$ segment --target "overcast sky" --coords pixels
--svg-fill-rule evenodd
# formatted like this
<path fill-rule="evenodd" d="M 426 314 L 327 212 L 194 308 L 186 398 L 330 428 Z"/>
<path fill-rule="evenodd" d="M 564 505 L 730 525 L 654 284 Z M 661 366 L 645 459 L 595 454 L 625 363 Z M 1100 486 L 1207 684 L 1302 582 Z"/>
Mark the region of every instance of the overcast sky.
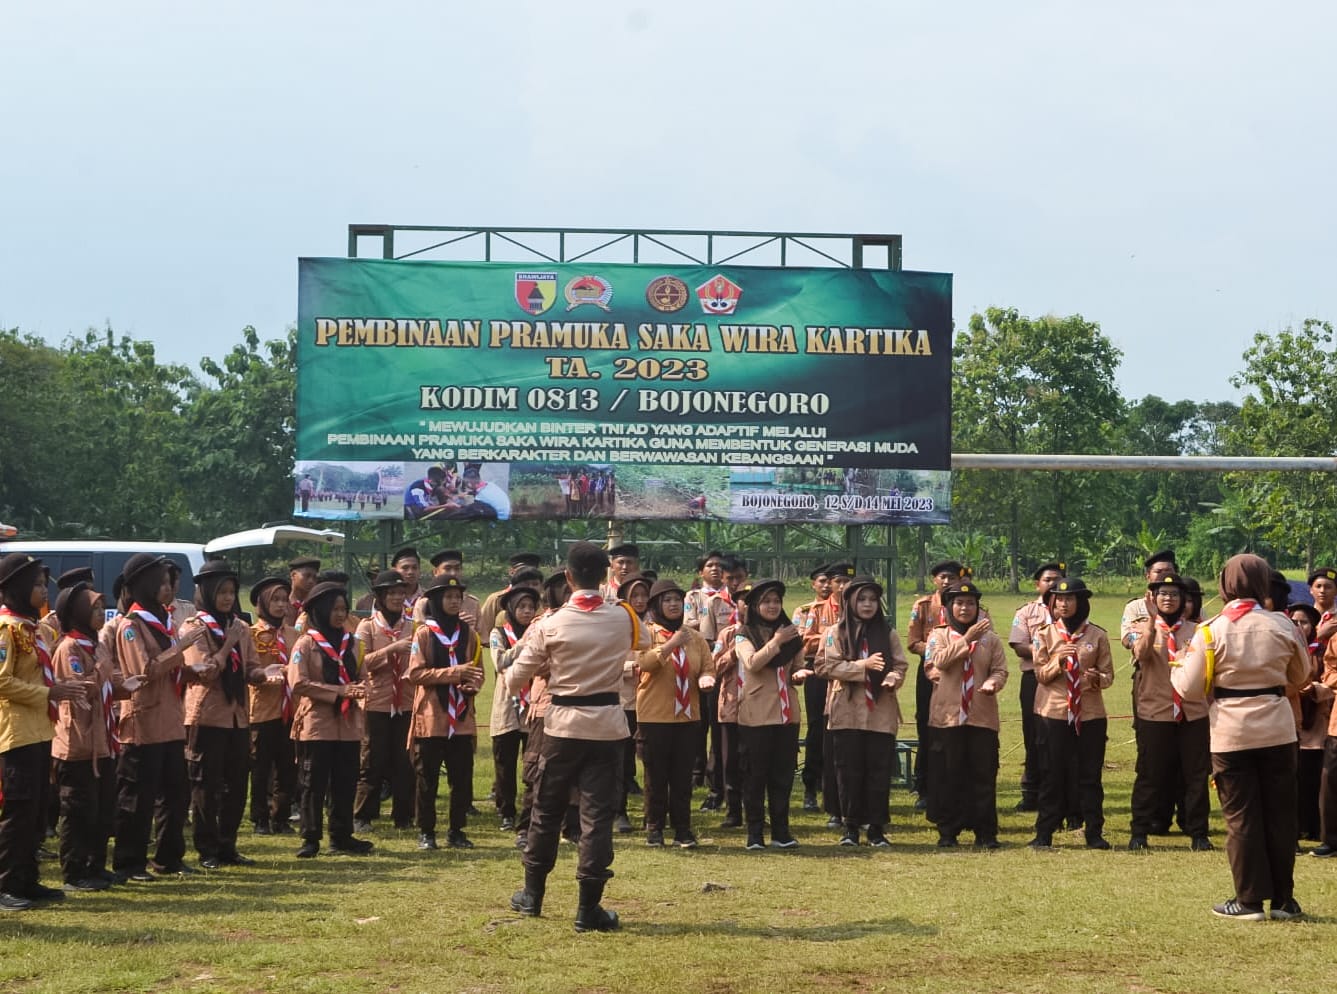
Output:
<path fill-rule="evenodd" d="M 0 324 L 59 340 L 95 325 L 154 340 L 163 359 L 191 363 L 227 352 L 247 323 L 275 338 L 297 317 L 297 257 L 344 255 L 348 223 L 644 227 L 903 233 L 905 268 L 953 272 L 957 325 L 985 306 L 1012 306 L 1029 315 L 1078 313 L 1097 322 L 1123 352 L 1122 392 L 1204 400 L 1238 396 L 1228 381 L 1256 331 L 1276 331 L 1311 316 L 1337 320 L 1334 174 L 1337 6 L 1330 3 L 1081 3 L 729 2 L 378 2 L 44 2 L 0 6 Z"/>

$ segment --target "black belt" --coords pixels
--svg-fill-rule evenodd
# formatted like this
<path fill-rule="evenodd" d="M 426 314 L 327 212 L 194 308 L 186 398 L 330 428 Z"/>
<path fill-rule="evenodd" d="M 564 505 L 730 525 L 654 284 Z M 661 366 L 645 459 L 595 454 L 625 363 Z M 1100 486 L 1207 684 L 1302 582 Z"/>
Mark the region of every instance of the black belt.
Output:
<path fill-rule="evenodd" d="M 620 694 L 615 692 L 584 695 L 552 695 L 551 704 L 558 706 L 569 706 L 573 707 L 586 706 L 592 707 L 620 705 Z"/>
<path fill-rule="evenodd" d="M 1219 699 L 1244 698 L 1266 696 L 1284 697 L 1285 689 L 1281 686 L 1241 689 L 1216 686 L 1212 692 L 1215 697 Z"/>

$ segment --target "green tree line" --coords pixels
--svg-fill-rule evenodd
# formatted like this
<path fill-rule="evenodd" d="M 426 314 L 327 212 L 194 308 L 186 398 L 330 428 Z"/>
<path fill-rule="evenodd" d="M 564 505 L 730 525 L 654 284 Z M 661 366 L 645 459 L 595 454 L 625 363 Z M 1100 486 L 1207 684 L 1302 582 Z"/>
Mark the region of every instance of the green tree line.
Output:
<path fill-rule="evenodd" d="M 152 344 L 110 331 L 90 331 L 56 346 L 16 329 L 0 330 L 0 518 L 30 537 L 102 537 L 196 541 L 291 516 L 295 409 L 295 330 L 268 342 L 247 326 L 241 343 L 219 359 L 204 358 L 196 368 L 159 362 Z M 957 452 L 1274 455 L 1333 455 L 1331 420 L 1337 407 L 1337 344 L 1329 322 L 1307 319 L 1298 329 L 1256 335 L 1232 381 L 1243 401 L 1168 401 L 1153 395 L 1125 398 L 1115 385 L 1123 355 L 1094 322 L 1079 315 L 1028 317 L 1014 309 L 992 308 L 971 317 L 954 339 L 953 446 Z M 932 557 L 952 555 L 973 563 L 979 575 L 1022 586 L 1035 563 L 1056 556 L 1086 574 L 1136 574 L 1144 554 L 1173 544 L 1186 568 L 1207 577 L 1232 553 L 1249 549 L 1296 568 L 1337 560 L 1337 480 L 1325 473 L 1093 473 L 981 471 L 955 473 L 951 527 L 896 530 L 901 574 L 916 575 Z M 485 546 L 558 548 L 561 536 L 547 522 L 512 522 L 479 536 Z M 786 551 L 819 554 L 843 544 L 843 528 L 807 525 L 786 530 Z M 715 523 L 708 541 L 745 550 L 771 547 L 767 530 Z M 686 563 L 708 534 L 703 523 L 639 525 L 647 534 L 682 536 Z"/>

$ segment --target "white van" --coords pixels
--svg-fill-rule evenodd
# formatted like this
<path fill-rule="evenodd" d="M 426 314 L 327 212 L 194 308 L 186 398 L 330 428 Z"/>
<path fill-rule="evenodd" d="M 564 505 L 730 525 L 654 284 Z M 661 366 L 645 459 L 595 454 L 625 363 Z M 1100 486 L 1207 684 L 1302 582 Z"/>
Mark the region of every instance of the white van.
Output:
<path fill-rule="evenodd" d="M 259 528 L 220 537 L 205 544 L 188 543 L 67 540 L 0 541 L 0 556 L 13 552 L 24 552 L 40 558 L 49 569 L 51 603 L 55 603 L 55 581 L 63 572 L 80 567 L 92 567 L 97 589 L 106 597 L 109 607 L 115 603 L 111 596 L 112 586 L 128 558 L 142 552 L 169 558 L 179 566 L 182 572 L 178 596 L 188 600 L 193 597 L 194 587 L 192 578 L 206 560 L 232 551 L 299 542 L 337 547 L 342 545 L 345 536 L 338 531 L 282 525 Z"/>

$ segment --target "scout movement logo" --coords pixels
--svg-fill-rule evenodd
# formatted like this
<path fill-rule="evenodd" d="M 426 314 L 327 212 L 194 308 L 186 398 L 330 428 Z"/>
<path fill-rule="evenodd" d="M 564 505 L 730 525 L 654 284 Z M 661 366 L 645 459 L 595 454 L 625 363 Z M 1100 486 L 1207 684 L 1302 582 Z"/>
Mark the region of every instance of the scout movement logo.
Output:
<path fill-rule="evenodd" d="M 648 285 L 646 291 L 646 299 L 648 304 L 657 311 L 667 313 L 679 311 L 686 305 L 689 299 L 689 289 L 684 281 L 675 276 L 665 275 L 652 280 Z"/>
<path fill-rule="evenodd" d="M 698 287 L 695 291 L 705 314 L 729 315 L 734 313 L 742 293 L 742 288 L 723 275 L 716 275 Z"/>
<path fill-rule="evenodd" d="M 611 285 L 600 277 L 592 275 L 584 275 L 571 280 L 565 287 L 564 294 L 568 305 L 566 309 L 568 312 L 583 304 L 592 304 L 607 312 L 613 293 Z"/>
<path fill-rule="evenodd" d="M 520 307 L 529 314 L 536 315 L 544 313 L 554 305 L 557 295 L 557 274 L 553 272 L 516 272 L 515 277 L 515 298 Z"/>

